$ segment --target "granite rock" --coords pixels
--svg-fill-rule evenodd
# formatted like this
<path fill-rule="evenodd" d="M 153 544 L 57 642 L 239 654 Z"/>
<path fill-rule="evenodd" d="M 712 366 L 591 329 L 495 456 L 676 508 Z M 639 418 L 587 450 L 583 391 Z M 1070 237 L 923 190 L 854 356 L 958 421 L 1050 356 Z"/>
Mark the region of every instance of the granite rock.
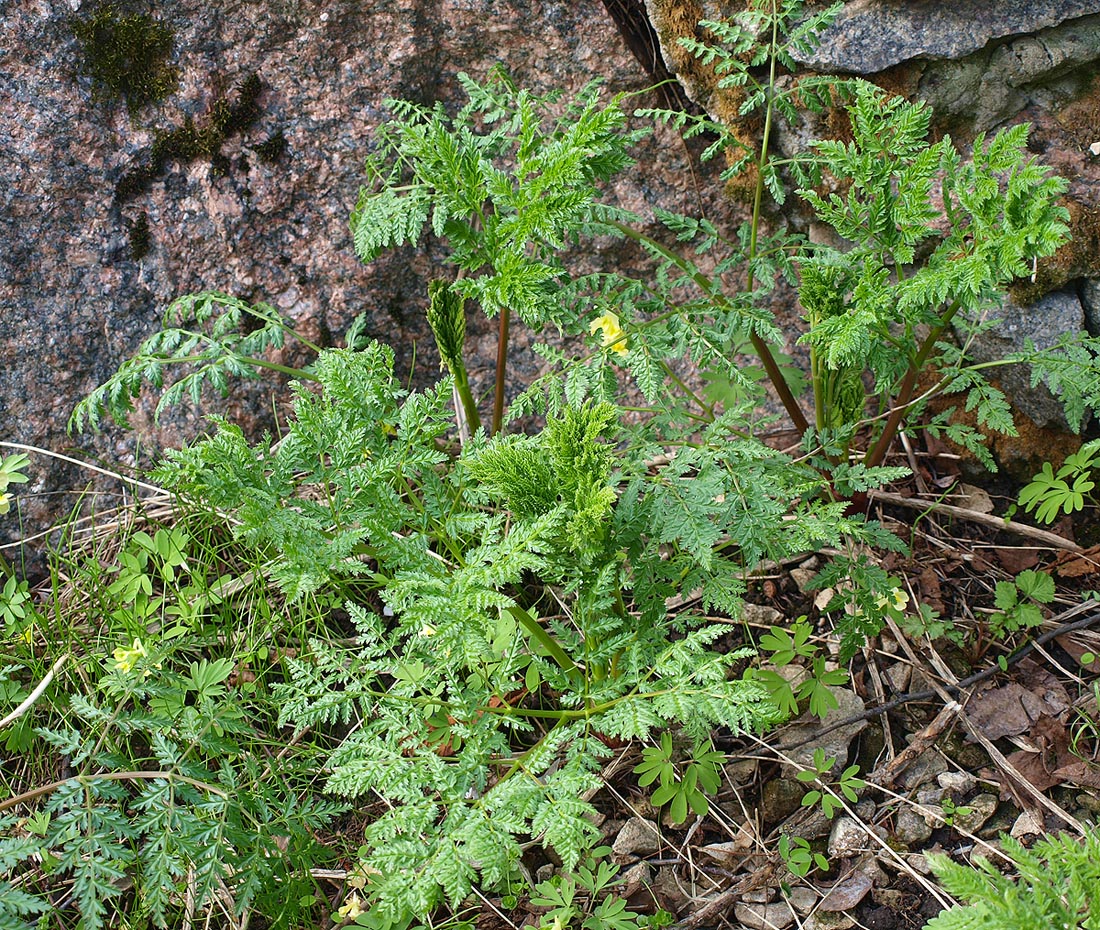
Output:
<path fill-rule="evenodd" d="M 1015 351 L 1023 351 L 1028 341 L 1040 349 L 1050 347 L 1064 334 L 1086 329 L 1085 311 L 1077 288 L 1067 288 L 1047 294 L 1028 306 L 1021 306 L 1010 300 L 1001 309 L 992 313 L 1002 321 L 997 326 L 978 335 L 971 344 L 971 355 L 976 362 L 995 360 Z M 1066 420 L 1060 403 L 1044 388 L 1031 388 L 1030 369 L 1025 366 L 1014 365 L 996 369 L 989 373 L 1000 385 L 1015 407 L 1041 428 L 1066 426 Z"/>
<path fill-rule="evenodd" d="M 834 71 L 869 75 L 914 59 L 960 59 L 984 47 L 992 41 L 1039 32 L 1067 21 L 1100 12 L 1100 4 L 1093 0 L 1018 0 L 1010 4 L 989 0 L 958 0 L 949 4 L 936 0 L 912 0 L 902 3 L 891 0 L 854 0 L 846 5 L 831 26 L 822 33 L 820 44 L 814 53 L 805 57 L 802 63 L 822 72 Z"/>
<path fill-rule="evenodd" d="M 106 0 L 7 0 L 0 25 L 0 135 L 6 141 L 0 169 L 4 248 L 0 249 L 0 411 L 6 439 L 95 459 L 124 470 L 192 437 L 204 427 L 200 414 L 184 408 L 154 425 L 147 404 L 134 417 L 135 430 L 69 439 L 63 427 L 74 405 L 155 329 L 165 304 L 179 294 L 213 287 L 276 305 L 313 341 L 333 341 L 358 313 L 368 314 L 368 332 L 397 346 L 399 376 L 421 386 L 435 378 L 439 364 L 423 313 L 427 280 L 439 274 L 444 254 L 437 242 L 395 251 L 364 267 L 353 255 L 347 223 L 374 133 L 386 118 L 385 100 L 392 97 L 455 106 L 462 98 L 454 75 L 464 70 L 480 78 L 498 61 L 533 90 L 578 89 L 594 77 L 606 80 L 609 91 L 640 90 L 653 83 L 651 61 L 643 67 L 616 28 L 610 8 L 648 14 L 661 55 L 695 101 L 713 106 L 713 89 L 676 40 L 731 6 L 714 0 L 625 0 L 585 5 L 553 0 L 380 0 L 365 6 L 353 0 L 232 0 L 213 6 L 190 0 L 158 5 Z M 1100 121 L 1100 0 L 958 0 L 852 0 L 828 33 L 817 66 L 865 75 L 937 105 L 940 124 L 965 144 L 980 130 L 1026 118 L 1034 124 L 1030 147 L 1068 180 L 1074 243 L 1038 268 L 1038 282 L 1020 307 L 1051 291 L 1071 292 L 1083 280 L 1100 280 L 1100 158 L 1090 153 Z M 613 183 L 608 195 L 622 205 L 646 213 L 654 207 L 705 215 L 726 229 L 742 214 L 723 195 L 717 161 L 700 166 L 676 136 L 662 130 L 639 149 L 640 168 Z M 114 92 L 94 77 L 80 27 L 108 7 L 149 16 L 169 34 L 151 92 Z M 37 532 L 69 508 L 60 491 L 84 487 L 87 472 L 35 455 L 29 484 L 19 489 L 21 519 L 0 522 L 0 541 Z M 235 388 L 229 399 L 208 404 L 255 436 L 270 423 L 280 385 L 268 378 Z M 495 325 L 473 314 L 467 335 L 474 392 L 486 392 L 494 374 Z M 508 389 L 511 394 L 540 370 L 531 333 L 515 327 Z M 615 243 L 598 243 L 583 270 L 632 265 L 638 254 Z M 308 361 L 309 355 L 289 347 L 278 360 L 291 366 Z M 793 305 L 778 310 L 783 320 L 798 320 Z M 642 107 L 666 102 L 639 96 Z"/>
<path fill-rule="evenodd" d="M 399 376 L 421 386 L 438 378 L 438 357 L 424 317 L 426 281 L 445 272 L 439 242 L 397 250 L 364 267 L 354 256 L 348 226 L 374 133 L 387 117 L 387 97 L 456 107 L 463 99 L 456 72 L 482 77 L 500 61 L 523 87 L 575 91 L 593 79 L 604 79 L 609 93 L 644 90 L 652 81 L 629 50 L 604 6 L 545 0 L 386 0 L 365 5 L 353 0 L 234 0 L 213 6 L 193 0 L 142 7 L 141 0 L 6 1 L 0 21 L 0 126 L 6 158 L 0 159 L 0 215 L 4 216 L 0 269 L 0 416 L 6 438 L 126 468 L 183 442 L 203 428 L 202 416 L 185 408 L 154 424 L 147 404 L 138 409 L 132 435 L 110 427 L 101 435 L 69 439 L 64 428 L 74 404 L 105 379 L 154 330 L 167 303 L 179 294 L 214 288 L 275 305 L 313 342 L 329 343 L 360 313 L 368 314 L 368 333 L 396 346 Z M 78 38 L 81 24 L 112 9 L 142 14 L 171 36 L 160 94 L 120 95 L 90 76 L 88 46 Z M 628 172 L 610 185 L 609 198 L 630 209 L 706 210 L 714 220 L 729 222 L 715 166 L 689 168 L 689 147 L 663 129 L 637 151 L 645 170 Z M 69 499 L 45 492 L 84 487 L 89 474 L 37 455 L 30 468 L 34 484 L 20 488 L 21 520 L 3 520 L 0 536 L 29 535 L 69 509 Z M 254 436 L 270 424 L 279 382 L 267 379 L 235 386 L 229 400 L 212 398 L 205 410 L 224 414 Z M 495 367 L 496 325 L 472 314 L 467 339 L 474 392 L 489 390 Z M 529 331 L 513 327 L 510 393 L 540 370 Z M 585 271 L 633 260 L 615 243 L 597 243 Z M 291 366 L 309 362 L 310 354 L 289 347 L 277 360 Z M 637 105 L 659 105 L 661 100 L 640 96 Z"/>

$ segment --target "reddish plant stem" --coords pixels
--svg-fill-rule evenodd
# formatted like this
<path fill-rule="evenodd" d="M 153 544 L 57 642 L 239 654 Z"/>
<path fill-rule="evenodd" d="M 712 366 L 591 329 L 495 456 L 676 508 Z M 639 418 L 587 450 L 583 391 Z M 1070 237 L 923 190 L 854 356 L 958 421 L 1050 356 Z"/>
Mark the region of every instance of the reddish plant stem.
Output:
<path fill-rule="evenodd" d="M 502 426 L 505 392 L 505 381 L 510 323 L 510 309 L 506 307 L 501 310 L 500 317 L 496 369 L 494 402 L 491 427 L 494 435 L 500 432 Z"/>
<path fill-rule="evenodd" d="M 937 341 L 961 306 L 960 301 L 955 300 L 944 313 L 938 325 L 928 334 L 916 356 L 911 362 L 899 389 L 896 402 L 875 445 L 865 458 L 864 462 L 869 468 L 880 465 L 895 437 L 915 391 L 917 380 Z"/>

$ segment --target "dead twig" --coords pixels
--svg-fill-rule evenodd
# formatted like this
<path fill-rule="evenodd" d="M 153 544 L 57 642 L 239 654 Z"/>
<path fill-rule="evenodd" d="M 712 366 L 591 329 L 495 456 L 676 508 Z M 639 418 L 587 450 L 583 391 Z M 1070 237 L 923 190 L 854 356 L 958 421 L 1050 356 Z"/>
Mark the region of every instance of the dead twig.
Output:
<path fill-rule="evenodd" d="M 961 707 L 957 701 L 950 701 L 930 723 L 913 736 L 907 746 L 891 760 L 871 772 L 865 780 L 879 787 L 892 786 L 895 781 L 910 764 L 937 740 L 940 736 L 956 719 Z"/>
<path fill-rule="evenodd" d="M 768 863 L 761 868 L 741 878 L 732 886 L 717 894 L 690 915 L 672 926 L 672 930 L 692 930 L 727 910 L 747 892 L 768 884 L 774 877 L 775 865 Z"/>
<path fill-rule="evenodd" d="M 1081 620 L 1061 623 L 1022 647 L 1007 658 L 1004 667 L 997 665 L 985 669 L 955 683 L 941 686 L 942 690 L 954 696 L 1000 673 L 1006 668 L 1016 664 L 1040 646 L 1059 636 L 1090 627 L 1100 622 L 1100 611 Z M 941 689 L 933 688 L 915 692 L 909 692 L 883 704 L 871 708 L 859 714 L 852 715 L 814 732 L 810 737 L 780 746 L 784 750 L 790 750 L 817 739 L 830 732 L 860 721 L 869 720 L 892 711 L 906 704 L 929 700 L 939 695 Z M 1086 602 L 1061 613 L 1055 620 L 1076 615 L 1092 606 Z"/>
<path fill-rule="evenodd" d="M 1014 521 L 945 503 L 917 498 L 909 498 L 896 493 L 878 490 L 872 490 L 867 492 L 870 499 L 883 503 L 927 512 L 931 511 L 987 526 L 1033 539 L 1047 546 L 1077 552 L 1083 551 L 1081 546 L 1054 533 Z"/>

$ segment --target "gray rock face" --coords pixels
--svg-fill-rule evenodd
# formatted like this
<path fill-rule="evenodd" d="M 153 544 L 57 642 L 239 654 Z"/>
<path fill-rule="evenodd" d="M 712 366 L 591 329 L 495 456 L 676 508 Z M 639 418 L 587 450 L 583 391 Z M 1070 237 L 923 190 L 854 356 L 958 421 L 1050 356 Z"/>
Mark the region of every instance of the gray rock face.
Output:
<path fill-rule="evenodd" d="M 994 40 L 1037 32 L 1072 19 L 1100 12 L 1100 3 L 1092 0 L 1020 0 L 1008 4 L 991 0 L 957 0 L 948 4 L 937 0 L 913 0 L 903 3 L 892 0 L 855 0 L 846 5 L 832 25 L 823 34 L 819 49 L 802 63 L 819 71 L 871 74 L 916 58 L 941 59 L 959 59 L 982 48 Z"/>
<path fill-rule="evenodd" d="M 455 106 L 463 99 L 454 75 L 462 69 L 479 78 L 500 60 L 525 87 L 578 89 L 594 77 L 607 80 L 609 92 L 644 89 L 650 81 L 617 32 L 603 4 L 506 0 L 330 0 L 233 0 L 214 6 L 191 0 L 141 7 L 138 0 L 113 4 L 127 15 L 149 13 L 171 37 L 162 54 L 160 92 L 113 92 L 94 79 L 80 31 L 109 5 L 103 0 L 5 0 L 0 21 L 0 211 L 3 246 L 0 250 L 0 416 L 6 439 L 95 458 L 120 468 L 135 462 L 136 438 L 109 429 L 103 436 L 68 439 L 63 428 L 74 404 L 114 370 L 156 328 L 163 307 L 178 294 L 211 288 L 274 304 L 316 343 L 336 339 L 355 314 L 368 313 L 369 333 L 397 346 L 399 374 L 424 384 L 439 372 L 435 350 L 423 313 L 427 280 L 446 272 L 438 242 L 401 250 L 364 267 L 353 255 L 347 223 L 362 177 L 361 167 L 390 96 Z M 960 139 L 988 126 L 1025 117 L 1036 123 L 1037 152 L 1068 179 L 1084 218 L 1095 215 L 1097 121 L 1087 103 L 1100 99 L 1100 84 L 1086 90 L 1100 53 L 1100 0 L 957 0 L 853 0 L 825 39 L 819 67 L 866 74 L 908 60 L 902 83 L 943 107 Z M 718 161 L 700 166 L 672 133 L 660 133 L 638 150 L 641 167 L 614 183 L 611 193 L 622 205 L 645 212 L 652 206 L 700 214 L 727 228 L 738 209 L 723 200 Z M 43 492 L 84 487 L 88 474 L 35 456 L 29 485 L 19 488 L 23 520 L 0 520 L 0 541 L 38 530 L 69 507 Z M 685 60 L 675 41 L 702 16 L 718 17 L 729 8 L 711 0 L 644 0 L 670 67 Z M 280 389 L 269 379 L 234 389 L 230 399 L 208 404 L 254 434 L 268 422 Z M 144 405 L 134 417 L 135 435 L 149 457 L 194 435 L 203 425 L 193 411 L 174 412 L 156 427 Z M 494 371 L 495 326 L 472 314 L 468 334 L 473 389 L 487 391 Z M 511 390 L 538 371 L 531 334 L 516 326 L 513 335 Z M 587 257 L 590 267 L 631 264 L 633 253 L 603 242 Z M 1054 286 L 1096 274 L 1095 248 L 1087 245 Z M 308 361 L 310 355 L 290 345 L 278 360 L 293 366 Z M 1063 119 L 1060 100 L 1078 99 L 1076 122 Z M 683 75 L 691 89 L 699 75 Z"/>
<path fill-rule="evenodd" d="M 994 314 L 1002 320 L 997 327 L 979 335 L 972 344 L 972 357 L 978 362 L 993 360 L 1015 351 L 1023 350 L 1028 340 L 1040 348 L 1048 348 L 1063 334 L 1081 331 L 1086 328 L 1085 312 L 1076 287 L 1047 294 L 1029 306 L 1022 307 L 1008 301 L 1002 310 Z M 987 373 L 999 382 L 1017 409 L 1041 427 L 1065 427 L 1066 423 L 1061 405 L 1044 389 L 1031 389 L 1030 370 L 1020 366 L 1006 366 Z"/>
<path fill-rule="evenodd" d="M 1095 62 L 1100 56 L 1100 14 L 1068 22 L 1032 35 L 1026 35 L 985 47 L 962 59 L 947 58 L 926 63 L 918 84 L 918 94 L 938 111 L 969 119 L 975 131 L 983 131 L 999 124 L 1033 103 L 1055 105 L 1080 93 L 1082 86 L 1095 72 Z"/>
<path fill-rule="evenodd" d="M 1093 335 L 1100 335 L 1100 279 L 1087 279 L 1082 283 L 1081 294 L 1081 301 L 1084 308 L 1086 324 L 1089 332 Z M 1100 127 L 1097 132 L 1100 134 Z"/>
<path fill-rule="evenodd" d="M 479 79 L 501 61 L 522 87 L 575 91 L 594 78 L 607 80 L 609 94 L 650 84 L 601 4 L 480 0 L 387 0 L 365 4 L 352 0 L 239 0 L 214 6 L 194 0 L 149 7 L 173 40 L 163 67 L 173 69 L 179 84 L 160 100 L 125 99 L 92 80 L 78 31 L 105 8 L 87 0 L 44 5 L 36 0 L 6 0 L 0 20 L 0 128 L 5 156 L 0 162 L 3 246 L 0 250 L 0 418 L 8 439 L 100 458 L 122 467 L 134 460 L 134 439 L 112 429 L 102 436 L 68 440 L 64 427 L 74 404 L 109 375 L 157 325 L 164 306 L 179 294 L 213 288 L 276 305 L 315 343 L 337 337 L 356 314 L 367 312 L 369 333 L 395 345 L 402 379 L 416 357 L 416 382 L 438 378 L 438 360 L 424 315 L 427 280 L 447 273 L 438 242 L 394 252 L 365 267 L 355 258 L 347 226 L 374 133 L 386 118 L 386 97 L 457 106 L 465 99 L 454 76 L 463 69 Z M 610 196 L 630 208 L 698 209 L 698 198 L 684 145 L 667 132 L 644 144 L 638 154 L 647 167 L 616 182 Z M 213 397 L 207 409 L 223 413 L 253 434 L 270 421 L 275 381 L 235 387 L 228 403 Z M 203 424 L 193 412 L 173 413 L 156 428 L 144 407 L 133 420 L 143 451 L 153 454 L 194 434 Z M 472 314 L 468 336 L 475 392 L 485 391 L 494 373 L 495 326 Z M 48 489 L 82 488 L 89 475 L 34 457 L 31 477 Z M 514 326 L 513 387 L 538 370 L 529 332 Z M 58 514 L 56 499 L 38 498 L 20 488 L 26 526 L 38 526 Z M 713 219 L 724 216 L 716 167 L 695 173 Z M 630 261 L 604 243 L 592 263 Z M 309 354 L 289 346 L 281 361 L 292 366 L 308 362 Z M 0 536 L 20 533 L 17 519 L 0 524 Z"/>

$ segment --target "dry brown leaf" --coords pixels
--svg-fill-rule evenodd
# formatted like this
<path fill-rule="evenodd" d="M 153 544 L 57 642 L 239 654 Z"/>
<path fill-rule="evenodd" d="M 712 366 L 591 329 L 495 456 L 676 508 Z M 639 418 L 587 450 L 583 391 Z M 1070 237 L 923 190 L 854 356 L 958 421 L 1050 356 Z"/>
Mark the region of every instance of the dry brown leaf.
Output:
<path fill-rule="evenodd" d="M 1075 632 L 1055 637 L 1055 642 L 1066 651 L 1078 666 L 1090 672 L 1100 673 L 1100 657 L 1096 653 L 1096 649 L 1086 645 Z M 1093 656 L 1092 661 L 1086 664 L 1081 661 L 1087 655 Z"/>
<path fill-rule="evenodd" d="M 1076 760 L 1058 768 L 1051 774 L 1058 777 L 1064 782 L 1079 786 L 1100 789 L 1100 767 L 1081 759 Z"/>
<path fill-rule="evenodd" d="M 1007 760 L 1040 792 L 1061 784 L 1068 783 L 1083 787 L 1100 788 L 1100 766 L 1093 765 L 1073 754 L 1070 749 L 1070 739 L 1066 727 L 1056 718 L 1044 715 L 1036 721 L 1029 734 L 1032 741 L 1039 748 L 1040 752 L 1017 751 L 1008 756 Z M 1002 798 L 1010 788 L 1008 776 L 1001 774 Z"/>
<path fill-rule="evenodd" d="M 1026 658 L 1018 664 L 1016 677 L 1018 682 L 1029 690 L 1044 703 L 1043 713 L 1053 717 L 1058 717 L 1071 707 L 1072 702 L 1068 693 L 1060 680 L 1047 669 L 1030 658 Z"/>
<path fill-rule="evenodd" d="M 945 609 L 939 577 L 934 569 L 930 566 L 926 566 L 921 571 L 917 580 L 921 603 L 926 604 L 934 610 L 942 614 Z"/>
<path fill-rule="evenodd" d="M 966 483 L 960 483 L 950 497 L 952 504 L 980 513 L 987 514 L 994 512 L 994 504 L 989 494 L 982 488 Z"/>
<path fill-rule="evenodd" d="M 1032 692 L 1016 682 L 1011 682 L 1005 685 L 986 690 L 974 696 L 966 706 L 966 713 L 972 723 L 987 738 L 992 741 L 1006 736 L 1014 736 L 1028 731 L 1034 722 L 1043 712 L 1043 701 Z"/>
<path fill-rule="evenodd" d="M 1100 546 L 1094 546 L 1081 552 L 1067 552 L 1060 553 L 1054 564 L 1054 571 L 1061 577 L 1081 577 L 1100 572 Z"/>
<path fill-rule="evenodd" d="M 1030 569 L 1039 563 L 1039 549 L 1019 547 L 1011 548 L 997 548 L 993 550 L 1002 568 L 1011 574 L 1015 575 L 1025 570 Z"/>

